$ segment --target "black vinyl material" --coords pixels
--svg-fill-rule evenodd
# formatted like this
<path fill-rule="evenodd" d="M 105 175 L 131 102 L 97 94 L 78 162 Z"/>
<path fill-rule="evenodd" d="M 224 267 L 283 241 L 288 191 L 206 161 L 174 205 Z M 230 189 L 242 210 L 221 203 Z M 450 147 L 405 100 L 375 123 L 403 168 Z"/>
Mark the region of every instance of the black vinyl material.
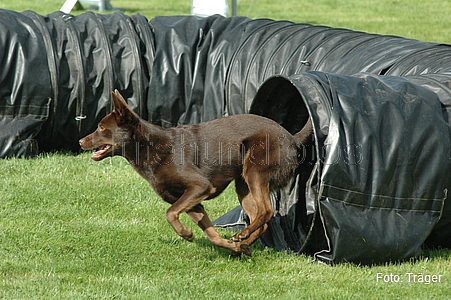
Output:
<path fill-rule="evenodd" d="M 45 17 L 30 11 L 21 13 L 0 9 L 0 157 L 32 157 L 43 151 L 62 150 L 80 151 L 77 140 L 95 130 L 97 124 L 112 108 L 110 93 L 117 88 L 141 117 L 163 127 L 202 122 L 227 115 L 246 113 L 260 114 L 274 119 L 293 133 L 299 131 L 310 116 L 314 122 L 315 135 L 303 149 L 297 175 L 287 187 L 271 195 L 275 215 L 261 240 L 264 245 L 283 250 L 312 253 L 319 260 L 331 262 L 383 263 L 417 256 L 423 245 L 434 247 L 451 247 L 451 209 L 448 198 L 450 186 L 451 46 L 320 26 L 262 19 L 180 16 L 156 17 L 149 21 L 141 15 L 128 16 L 121 13 L 106 15 L 87 13 L 75 17 L 58 11 Z M 242 226 L 247 220 L 239 208 L 217 220 L 216 226 Z"/>
<path fill-rule="evenodd" d="M 402 260 L 417 256 L 428 236 L 441 235 L 442 239 L 427 240 L 429 246 L 449 246 L 450 213 L 443 209 L 451 186 L 450 142 L 450 128 L 441 102 L 435 93 L 403 77 L 382 76 L 365 73 L 350 76 L 318 72 L 310 72 L 288 77 L 276 76 L 269 79 L 261 86 L 251 107 L 251 112 L 274 118 L 280 123 L 295 130 L 306 121 L 299 119 L 299 124 L 295 124 L 288 113 L 297 110 L 296 115 L 303 115 L 306 108 L 314 124 L 315 137 L 312 142 L 316 153 L 312 153 L 311 145 L 307 145 L 299 167 L 298 184 L 286 188 L 284 197 L 273 197 L 276 214 L 272 221 L 273 227 L 262 239 L 265 244 L 275 247 L 310 252 L 318 259 L 333 262 L 349 261 L 363 264 L 384 263 L 394 258 Z M 291 89 L 292 97 L 282 98 L 287 115 L 280 112 L 279 94 Z"/>

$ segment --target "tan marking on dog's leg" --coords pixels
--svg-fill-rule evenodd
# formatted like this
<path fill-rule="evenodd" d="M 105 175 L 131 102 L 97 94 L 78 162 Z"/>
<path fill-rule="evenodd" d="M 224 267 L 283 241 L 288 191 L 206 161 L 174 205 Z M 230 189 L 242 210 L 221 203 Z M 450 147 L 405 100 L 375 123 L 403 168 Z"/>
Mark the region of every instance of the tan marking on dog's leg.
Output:
<path fill-rule="evenodd" d="M 267 230 L 268 226 L 268 224 L 265 224 L 259 228 L 251 234 L 248 238 L 241 242 L 240 249 L 241 247 L 241 252 L 251 256 L 251 250 L 250 245 L 251 245 Z"/>
<path fill-rule="evenodd" d="M 213 245 L 227 249 L 237 253 L 241 252 L 240 243 L 234 242 L 221 237 L 214 227 L 206 212 L 202 206 L 199 205 L 187 212 L 187 213 L 196 224 L 201 228 Z"/>
<path fill-rule="evenodd" d="M 273 215 L 273 212 L 269 196 L 269 183 L 266 177 L 261 174 L 266 174 L 265 172 L 259 173 L 256 167 L 245 168 L 245 172 L 244 176 L 249 192 L 243 195 L 241 199 L 241 204 L 243 209 L 250 218 L 250 222 L 249 226 L 234 236 L 232 240 L 236 242 L 241 241 L 247 241 L 242 245 L 251 245 L 267 228 L 266 223 L 270 220 Z M 244 188 L 240 185 L 240 189 L 244 190 Z"/>
<path fill-rule="evenodd" d="M 214 193 L 214 189 L 210 186 L 206 187 L 200 184 L 186 189 L 182 196 L 167 210 L 166 215 L 166 219 L 172 226 L 178 235 L 191 242 L 194 238 L 194 234 L 179 221 L 179 215 L 184 212 L 187 212 L 207 198 Z"/>

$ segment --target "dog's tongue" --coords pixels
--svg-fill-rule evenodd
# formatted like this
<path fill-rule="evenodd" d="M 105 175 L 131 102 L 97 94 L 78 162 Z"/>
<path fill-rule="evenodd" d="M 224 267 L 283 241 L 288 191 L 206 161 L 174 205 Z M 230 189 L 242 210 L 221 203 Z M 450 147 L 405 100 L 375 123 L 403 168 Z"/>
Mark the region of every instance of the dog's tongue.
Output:
<path fill-rule="evenodd" d="M 94 151 L 91 158 L 94 159 L 99 158 L 112 146 L 108 145 L 103 145 L 101 146 Z"/>

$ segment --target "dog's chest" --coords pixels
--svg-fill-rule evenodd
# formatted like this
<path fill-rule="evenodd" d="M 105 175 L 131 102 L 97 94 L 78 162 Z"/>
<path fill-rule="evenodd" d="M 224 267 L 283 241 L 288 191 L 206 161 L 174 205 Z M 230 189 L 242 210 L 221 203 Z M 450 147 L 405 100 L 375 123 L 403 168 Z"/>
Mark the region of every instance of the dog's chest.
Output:
<path fill-rule="evenodd" d="M 150 185 L 151 185 L 154 190 L 164 201 L 169 203 L 172 204 L 180 198 L 184 192 L 185 188 L 182 186 L 177 184 L 165 182 L 163 182 L 156 180 L 149 180 Z"/>
<path fill-rule="evenodd" d="M 155 192 L 165 201 L 172 204 L 183 194 L 185 188 L 182 182 L 173 175 L 177 174 L 176 170 L 173 170 L 173 166 L 169 165 L 164 166 L 158 165 L 154 165 L 146 164 L 139 166 L 132 164 L 135 170 L 146 180 L 147 180 Z"/>

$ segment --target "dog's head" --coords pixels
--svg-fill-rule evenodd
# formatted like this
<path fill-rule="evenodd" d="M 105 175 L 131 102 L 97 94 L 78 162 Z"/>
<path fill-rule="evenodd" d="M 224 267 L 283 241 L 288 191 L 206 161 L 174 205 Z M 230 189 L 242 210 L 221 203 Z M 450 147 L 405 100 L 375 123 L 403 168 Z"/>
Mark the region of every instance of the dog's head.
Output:
<path fill-rule="evenodd" d="M 115 90 L 112 94 L 112 99 L 114 107 L 112 112 L 101 120 L 96 131 L 89 135 L 79 140 L 79 144 L 83 150 L 95 150 L 92 155 L 91 159 L 98 161 L 103 159 L 108 156 L 121 155 L 125 152 L 125 148 L 131 141 L 134 132 L 139 124 L 140 120 L 139 116 L 134 113 L 129 107 L 119 91 Z"/>

